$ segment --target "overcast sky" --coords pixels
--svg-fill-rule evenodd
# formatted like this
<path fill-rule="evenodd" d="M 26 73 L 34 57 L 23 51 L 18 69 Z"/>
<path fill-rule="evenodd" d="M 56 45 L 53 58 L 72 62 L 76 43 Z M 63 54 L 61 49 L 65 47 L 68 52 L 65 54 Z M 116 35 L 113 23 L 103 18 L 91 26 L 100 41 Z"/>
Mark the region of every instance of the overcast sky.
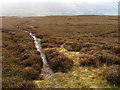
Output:
<path fill-rule="evenodd" d="M 91 3 L 95 3 L 99 2 L 97 3 L 102 2 L 118 2 L 120 0 L 0 0 L 0 3 L 3 4 L 17 3 L 19 3 L 23 2 L 21 3 L 26 2 L 56 2 L 69 3 L 78 3 L 82 2 Z"/>
<path fill-rule="evenodd" d="M 101 14 L 113 14 L 111 15 L 115 14 L 116 16 L 118 9 L 118 3 L 120 0 L 0 0 L 0 11 L 2 10 L 4 15 L 23 15 L 21 16 L 28 15 L 47 15 L 47 14 L 51 15 L 55 13 L 55 15 L 59 15 L 60 12 L 60 15 L 67 14 L 71 15 L 76 14 L 94 14 L 92 15 Z M 0 15 L 2 15 L 1 12 L 0 13 Z"/>

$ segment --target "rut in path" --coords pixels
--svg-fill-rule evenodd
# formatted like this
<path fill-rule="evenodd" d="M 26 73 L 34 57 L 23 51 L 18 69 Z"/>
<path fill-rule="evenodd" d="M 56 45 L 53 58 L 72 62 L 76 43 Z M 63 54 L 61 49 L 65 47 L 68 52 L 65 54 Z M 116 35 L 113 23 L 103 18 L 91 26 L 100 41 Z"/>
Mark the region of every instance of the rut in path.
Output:
<path fill-rule="evenodd" d="M 50 67 L 45 55 L 42 49 L 40 41 L 38 40 L 37 39 L 32 33 L 28 33 L 33 37 L 35 45 L 35 47 L 36 47 L 38 52 L 40 52 L 40 55 L 42 59 L 43 63 L 43 68 L 41 72 L 41 74 L 42 74 L 45 81 L 50 82 L 51 86 L 55 88 L 56 87 L 59 85 L 56 78 L 54 77 L 50 78 L 50 76 L 54 75 L 54 73 L 52 69 Z M 38 80 L 36 84 L 38 85 L 39 88 L 39 81 L 41 80 Z M 27 31 L 26 30 L 26 32 L 27 32 Z"/>
<path fill-rule="evenodd" d="M 43 68 L 41 72 L 42 76 L 43 74 L 44 81 L 50 82 L 52 87 L 54 87 L 54 88 L 58 86 L 59 85 L 56 78 L 55 77 L 49 78 L 54 75 L 54 73 L 49 64 L 46 58 L 46 56 L 43 51 L 41 45 L 40 41 L 33 35 L 35 34 L 33 34 L 27 30 L 26 29 L 22 29 L 18 24 L 16 28 L 20 28 L 19 29 L 21 28 L 24 32 L 29 33 L 30 36 L 34 39 L 34 43 L 37 50 L 39 52 L 42 59 L 43 64 Z M 39 87 L 39 82 L 42 80 L 37 80 L 35 81 L 38 87 Z"/>
<path fill-rule="evenodd" d="M 26 31 L 24 31 L 28 33 L 33 37 L 35 46 L 38 52 L 39 52 L 43 62 L 43 68 L 41 74 L 43 74 L 44 78 L 45 77 L 55 74 L 54 73 L 50 67 L 47 60 L 45 55 L 42 49 L 40 41 L 38 40 L 37 39 L 31 32 Z"/>
<path fill-rule="evenodd" d="M 43 64 L 43 68 L 41 74 L 43 74 L 44 78 L 48 77 L 49 76 L 54 74 L 54 73 L 50 67 L 50 65 L 49 65 L 45 55 L 42 49 L 40 41 L 38 40 L 37 39 L 32 33 L 25 29 L 21 28 L 21 26 L 27 22 L 29 21 L 27 21 L 23 23 L 15 26 L 16 28 L 21 29 L 25 32 L 30 34 L 30 36 L 34 39 L 34 43 L 37 50 L 39 52 L 42 59 Z"/>

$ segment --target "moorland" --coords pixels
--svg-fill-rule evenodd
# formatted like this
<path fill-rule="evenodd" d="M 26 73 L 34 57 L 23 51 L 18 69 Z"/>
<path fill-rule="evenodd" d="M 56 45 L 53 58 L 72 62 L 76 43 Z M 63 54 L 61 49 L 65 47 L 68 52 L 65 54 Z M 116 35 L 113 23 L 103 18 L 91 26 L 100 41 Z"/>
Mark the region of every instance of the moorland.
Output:
<path fill-rule="evenodd" d="M 118 16 L 86 15 L 80 16 L 57 16 L 35 17 L 2 17 L 3 22 L 2 31 L 2 61 L 3 65 L 2 78 L 3 88 L 28 88 L 32 87 L 39 88 L 120 88 L 119 83 L 120 85 L 120 58 L 119 56 L 120 50 L 118 46 L 119 45 L 118 36 Z M 42 48 L 47 58 L 49 64 L 54 73 L 54 74 L 47 77 L 44 77 L 41 72 L 42 72 L 43 64 L 42 59 L 39 52 L 37 51 L 35 47 L 33 38 L 28 34 L 23 31 L 25 30 L 31 32 L 40 40 Z"/>

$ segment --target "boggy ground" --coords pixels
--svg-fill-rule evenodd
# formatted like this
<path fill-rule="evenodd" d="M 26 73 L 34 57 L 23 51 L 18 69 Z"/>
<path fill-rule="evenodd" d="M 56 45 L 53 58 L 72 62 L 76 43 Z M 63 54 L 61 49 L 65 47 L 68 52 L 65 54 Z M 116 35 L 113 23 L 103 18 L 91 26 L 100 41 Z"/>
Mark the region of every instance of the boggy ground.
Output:
<path fill-rule="evenodd" d="M 66 88 L 111 88 L 116 87 L 114 88 L 119 88 L 119 86 L 118 85 L 114 85 L 114 83 L 110 83 L 104 78 L 102 74 L 103 70 L 111 66 L 116 65 L 120 65 L 119 53 L 118 44 L 118 36 L 117 32 L 118 26 L 118 17 L 116 16 L 49 16 L 47 17 L 3 17 L 3 28 L 12 28 L 18 25 L 22 28 L 30 31 L 34 33 L 38 38 L 42 38 L 41 42 L 44 50 L 49 50 L 53 49 L 70 59 L 74 62 L 72 67 L 69 71 L 64 73 L 58 72 L 44 80 L 35 80 L 35 82 L 39 88 L 44 88 L 48 87 L 59 88 L 61 87 Z M 22 29 L 18 29 L 19 31 L 18 33 L 23 31 L 20 30 Z M 57 62 L 57 58 L 55 61 Z"/>

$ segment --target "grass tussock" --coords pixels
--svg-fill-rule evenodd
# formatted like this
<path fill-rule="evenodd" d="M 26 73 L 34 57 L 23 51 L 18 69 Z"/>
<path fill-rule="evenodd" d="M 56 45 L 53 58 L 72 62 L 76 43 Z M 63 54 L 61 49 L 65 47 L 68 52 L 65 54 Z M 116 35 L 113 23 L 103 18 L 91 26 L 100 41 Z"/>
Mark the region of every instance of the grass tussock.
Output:
<path fill-rule="evenodd" d="M 2 88 L 35 88 L 35 83 L 31 81 L 27 81 L 22 79 L 18 77 L 5 77 L 7 78 L 3 78 L 2 81 Z"/>
<path fill-rule="evenodd" d="M 98 67 L 99 63 L 99 62 L 98 58 L 93 55 L 84 54 L 86 55 L 81 55 L 80 58 L 80 62 L 79 62 L 81 66 L 89 66 Z"/>
<path fill-rule="evenodd" d="M 89 45 L 89 48 L 88 45 L 83 47 L 81 50 L 81 52 L 85 53 L 82 55 L 80 55 L 80 65 L 88 66 L 98 66 L 102 64 L 104 64 L 108 66 L 115 65 L 120 65 L 120 59 L 118 55 L 118 53 L 117 55 L 114 51 L 113 53 L 113 48 L 109 46 L 109 47 L 109 50 L 108 48 L 104 48 L 103 50 L 103 46 L 107 46 L 109 45 L 103 44 L 105 43 L 101 43 L 99 44 L 95 44 Z M 88 65 L 88 63 L 92 63 L 90 64 Z M 96 61 L 96 65 L 95 63 Z"/>
<path fill-rule="evenodd" d="M 39 72 L 33 68 L 31 67 L 25 67 L 27 68 L 23 69 L 22 74 L 25 79 L 30 80 L 35 80 L 39 78 Z"/>
<path fill-rule="evenodd" d="M 42 41 L 41 39 L 41 44 L 42 48 L 50 48 L 57 47 L 61 46 L 64 42 L 64 40 L 60 40 L 56 38 L 48 36 L 44 36 L 46 37 L 43 37 Z"/>
<path fill-rule="evenodd" d="M 54 45 L 47 43 L 42 43 L 41 46 L 43 48 L 53 48 L 54 46 Z"/>
<path fill-rule="evenodd" d="M 43 66 L 42 59 L 40 56 L 41 55 L 33 54 L 35 55 L 31 55 L 28 59 L 22 61 L 21 63 L 25 66 L 27 67 L 28 66 L 33 66 L 31 65 L 36 64 L 40 65 L 41 68 Z"/>
<path fill-rule="evenodd" d="M 55 49 L 50 49 L 52 50 L 46 50 L 45 53 L 47 57 L 47 59 L 50 64 L 50 65 L 52 68 L 54 72 L 67 72 L 73 65 L 73 61 L 69 58 L 56 51 Z"/>
<path fill-rule="evenodd" d="M 80 56 L 80 65 L 83 65 L 84 63 L 84 66 L 90 66 L 88 65 L 95 66 L 99 66 L 101 64 L 105 64 L 107 66 L 116 65 L 120 65 L 120 58 L 118 56 L 105 51 L 92 51 L 87 54 L 83 55 Z"/>
<path fill-rule="evenodd" d="M 82 43 L 74 42 L 69 42 L 65 44 L 64 43 L 64 48 L 69 51 L 80 51 L 83 46 Z"/>
<path fill-rule="evenodd" d="M 112 49 L 113 52 L 117 54 L 120 54 L 120 49 L 117 45 L 117 48 L 115 45 Z"/>
<path fill-rule="evenodd" d="M 38 71 L 39 71 L 39 74 L 41 72 L 41 68 L 39 64 L 33 64 L 32 67 L 33 68 Z"/>
<path fill-rule="evenodd" d="M 103 73 L 103 75 L 107 81 L 117 85 L 120 85 L 120 66 L 113 66 L 106 68 Z"/>
<path fill-rule="evenodd" d="M 98 52 L 94 54 L 99 60 L 100 62 L 107 65 L 107 66 L 114 65 L 120 65 L 120 59 L 117 55 L 108 53 L 109 52 L 102 51 L 100 52 Z"/>

